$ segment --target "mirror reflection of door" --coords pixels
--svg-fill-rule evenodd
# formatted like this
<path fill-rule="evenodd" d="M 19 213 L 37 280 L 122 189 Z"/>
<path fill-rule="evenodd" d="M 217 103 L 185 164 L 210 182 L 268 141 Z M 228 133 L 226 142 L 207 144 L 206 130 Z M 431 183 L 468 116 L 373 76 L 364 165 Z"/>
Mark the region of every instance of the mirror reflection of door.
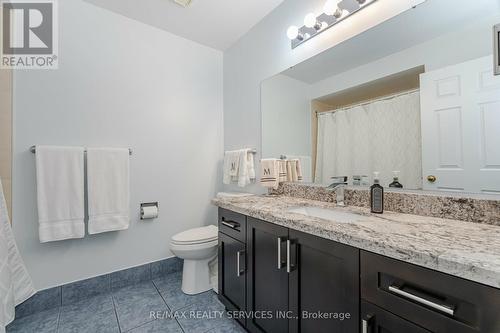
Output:
<path fill-rule="evenodd" d="M 423 172 L 425 176 L 424 189 L 430 189 L 489 193 L 500 193 L 500 76 L 494 76 L 491 57 L 487 56 L 423 74 L 421 82 L 422 102 Z"/>

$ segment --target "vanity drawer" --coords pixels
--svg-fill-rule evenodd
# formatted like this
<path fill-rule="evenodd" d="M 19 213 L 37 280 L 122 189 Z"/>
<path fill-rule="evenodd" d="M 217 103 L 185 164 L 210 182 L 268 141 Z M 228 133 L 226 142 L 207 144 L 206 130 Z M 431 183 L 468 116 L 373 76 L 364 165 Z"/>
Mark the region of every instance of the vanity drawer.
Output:
<path fill-rule="evenodd" d="M 219 208 L 219 231 L 240 241 L 246 244 L 246 216 L 232 211 L 221 208 Z"/>
<path fill-rule="evenodd" d="M 362 298 L 405 319 L 433 332 L 439 333 L 450 332 L 458 333 L 481 332 L 487 333 L 500 332 L 500 290 L 498 289 L 411 264 L 367 252 L 361 250 L 361 294 Z"/>

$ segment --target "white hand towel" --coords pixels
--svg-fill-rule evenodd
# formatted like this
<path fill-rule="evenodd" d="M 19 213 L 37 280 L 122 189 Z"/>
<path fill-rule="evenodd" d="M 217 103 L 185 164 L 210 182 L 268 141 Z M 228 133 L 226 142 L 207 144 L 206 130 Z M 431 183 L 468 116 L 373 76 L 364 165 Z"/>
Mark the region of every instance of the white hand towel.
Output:
<path fill-rule="evenodd" d="M 89 217 L 88 228 L 88 234 L 95 234 L 104 232 L 128 229 L 130 220 L 129 212 L 130 208 L 129 202 L 130 194 L 129 184 L 130 180 L 129 161 L 129 149 L 100 148 L 87 148 L 88 208 Z"/>
<path fill-rule="evenodd" d="M 239 159 L 238 182 L 238 187 L 244 187 L 248 185 L 255 180 L 255 174 L 254 159 L 250 149 L 242 149 L 239 153 Z"/>
<path fill-rule="evenodd" d="M 256 176 L 254 159 L 254 155 L 250 149 L 249 149 L 247 153 L 248 162 L 247 165 L 248 170 L 248 174 L 250 181 L 251 182 L 255 182 Z"/>
<path fill-rule="evenodd" d="M 11 227 L 1 183 L 0 180 L 0 275 L 0 332 L 5 332 L 5 327 L 14 319 L 15 313 L 15 306 L 23 302 L 33 295 L 35 291 L 33 284 L 18 250 Z"/>
<path fill-rule="evenodd" d="M 36 146 L 36 166 L 39 236 L 40 242 L 45 242 L 84 237 L 84 149 L 80 147 L 70 147 Z"/>
<path fill-rule="evenodd" d="M 260 182 L 262 186 L 277 189 L 279 185 L 279 164 L 277 159 L 262 159 L 260 165 L 261 163 L 261 178 Z"/>
<path fill-rule="evenodd" d="M 240 155 L 240 150 L 236 150 L 232 151 L 226 151 L 224 156 L 223 177 L 223 184 L 229 184 L 233 181 L 238 180 L 238 175 Z"/>

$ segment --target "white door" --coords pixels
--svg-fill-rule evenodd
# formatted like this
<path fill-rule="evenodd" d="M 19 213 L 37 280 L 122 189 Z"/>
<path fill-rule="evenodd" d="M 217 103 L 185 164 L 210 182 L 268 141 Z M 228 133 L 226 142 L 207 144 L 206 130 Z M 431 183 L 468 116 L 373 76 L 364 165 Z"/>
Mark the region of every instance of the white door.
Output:
<path fill-rule="evenodd" d="M 420 80 L 421 90 L 422 156 L 424 189 L 489 193 L 500 193 L 500 76 L 493 76 L 492 56 L 470 61 L 422 74 Z"/>

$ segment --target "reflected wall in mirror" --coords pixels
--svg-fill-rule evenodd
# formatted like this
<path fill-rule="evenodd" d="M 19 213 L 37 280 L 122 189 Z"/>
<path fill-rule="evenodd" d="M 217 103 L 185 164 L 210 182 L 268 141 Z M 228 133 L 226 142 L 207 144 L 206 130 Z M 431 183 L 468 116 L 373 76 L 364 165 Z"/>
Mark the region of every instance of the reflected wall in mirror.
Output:
<path fill-rule="evenodd" d="M 500 22 L 500 2 L 489 0 L 457 3 L 451 0 L 430 0 L 349 40 L 262 82 L 261 91 L 263 158 L 296 157 L 301 158 L 304 180 L 329 185 L 334 177 L 347 176 L 349 185 L 370 185 L 373 181 L 373 172 L 380 172 L 382 186 L 390 186 L 396 174 L 403 188 L 433 190 L 500 194 L 500 82 L 500 76 L 494 76 L 492 27 Z"/>

